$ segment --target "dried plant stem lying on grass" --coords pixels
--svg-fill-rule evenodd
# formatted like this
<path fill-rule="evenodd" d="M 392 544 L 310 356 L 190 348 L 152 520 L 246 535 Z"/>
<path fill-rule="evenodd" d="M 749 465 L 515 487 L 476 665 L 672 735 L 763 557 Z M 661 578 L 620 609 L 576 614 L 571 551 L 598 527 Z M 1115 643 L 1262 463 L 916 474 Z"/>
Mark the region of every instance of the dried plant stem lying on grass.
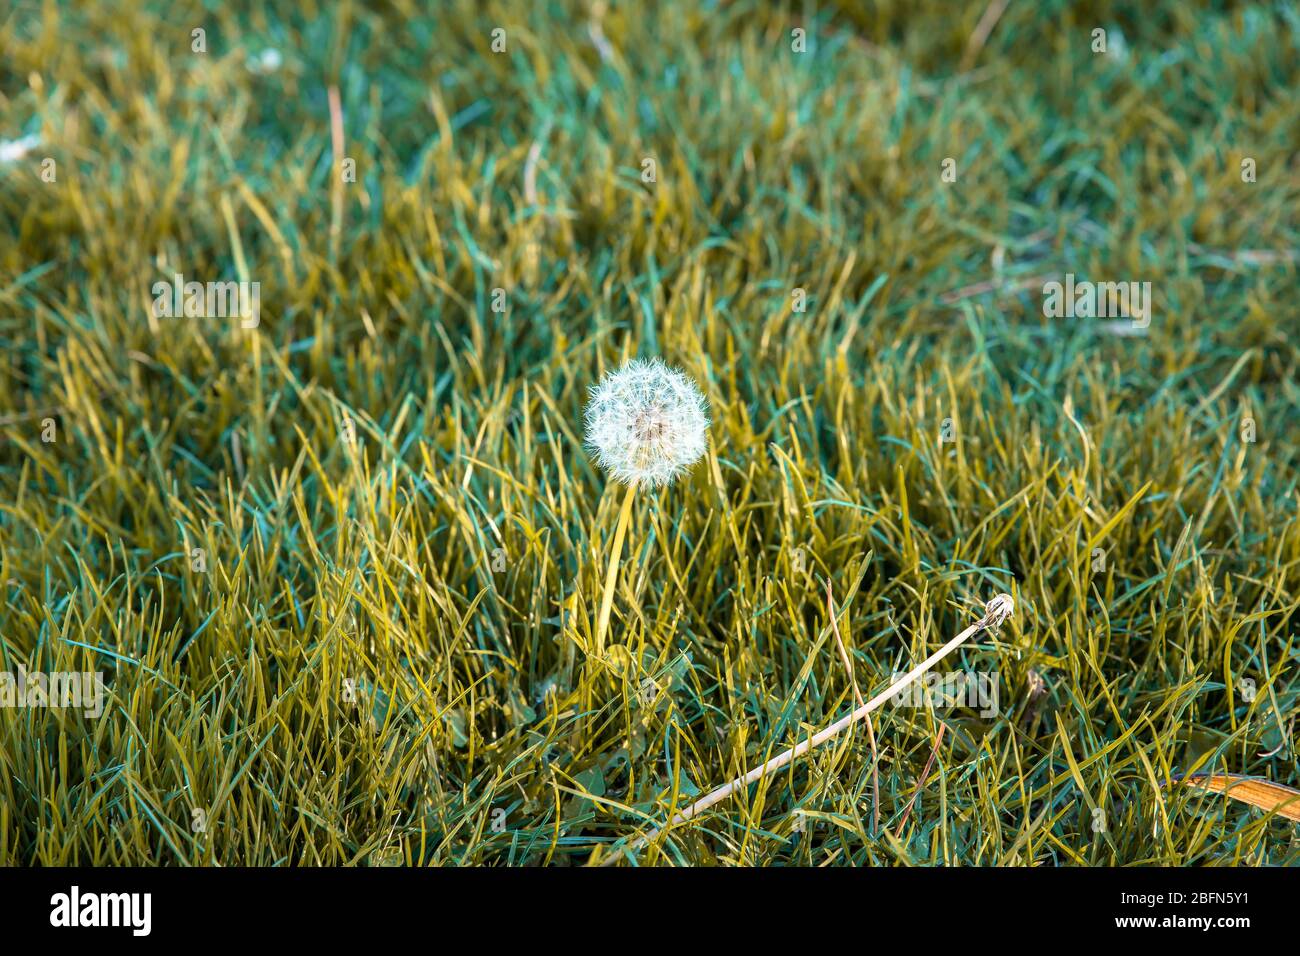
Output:
<path fill-rule="evenodd" d="M 673 816 L 667 827 L 653 829 L 601 861 L 602 866 L 616 862 L 622 853 L 629 853 L 648 844 L 667 828 L 686 821 L 725 799 L 737 790 L 781 769 L 796 758 L 827 741 L 869 714 L 899 693 L 954 650 L 982 630 L 997 628 L 1014 612 L 1014 601 L 1009 594 L 1001 593 L 986 603 L 984 616 L 961 632 L 937 651 L 874 697 L 844 717 L 793 747 L 704 796 Z"/>

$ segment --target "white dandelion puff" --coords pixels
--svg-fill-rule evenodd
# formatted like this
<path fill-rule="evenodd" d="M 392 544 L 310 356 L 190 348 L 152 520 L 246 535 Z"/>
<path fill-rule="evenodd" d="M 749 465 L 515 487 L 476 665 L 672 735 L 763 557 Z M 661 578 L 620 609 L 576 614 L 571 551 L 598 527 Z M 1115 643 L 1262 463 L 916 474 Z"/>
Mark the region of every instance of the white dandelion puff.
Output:
<path fill-rule="evenodd" d="M 23 159 L 27 154 L 41 145 L 41 137 L 37 134 L 30 134 L 16 140 L 10 141 L 0 141 L 0 164 L 9 164 Z"/>
<path fill-rule="evenodd" d="M 707 442 L 706 400 L 689 377 L 654 358 L 647 360 L 634 359 L 616 371 L 608 373 L 592 390 L 585 417 L 587 446 L 599 466 L 613 478 L 626 483 L 659 487 L 672 482 L 705 454 Z"/>
<path fill-rule="evenodd" d="M 283 62 L 283 56 L 277 48 L 265 48 L 258 53 L 248 55 L 246 62 L 246 68 L 252 73 L 259 75 L 269 75 L 279 70 Z"/>

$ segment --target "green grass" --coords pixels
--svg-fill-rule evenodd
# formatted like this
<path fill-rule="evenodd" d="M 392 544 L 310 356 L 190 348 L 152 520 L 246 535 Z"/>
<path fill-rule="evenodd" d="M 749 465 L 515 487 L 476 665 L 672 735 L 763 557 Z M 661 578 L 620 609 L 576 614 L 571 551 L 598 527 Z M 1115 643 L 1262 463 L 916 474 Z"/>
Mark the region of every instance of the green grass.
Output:
<path fill-rule="evenodd" d="M 1012 3 L 976 43 L 984 2 L 614 4 L 593 31 L 588 3 L 341 4 L 18 3 L 0 18 L 0 140 L 39 131 L 44 145 L 0 170 L 0 587 L 0 670 L 105 672 L 103 717 L 52 708 L 0 708 L 0 862 L 11 864 L 582 864 L 848 711 L 854 699 L 825 610 L 829 581 L 862 693 L 872 694 L 958 632 L 997 591 L 1016 595 L 1017 617 L 941 665 L 999 675 L 1000 710 L 886 708 L 876 715 L 882 829 L 872 832 L 872 756 L 862 727 L 637 852 L 640 864 L 1297 864 L 1296 824 L 1172 782 L 1194 767 L 1298 784 L 1293 725 L 1300 705 L 1300 378 L 1299 10 L 1292 4 Z M 711 451 L 684 482 L 638 498 L 604 660 L 589 653 L 619 497 L 580 447 L 586 389 L 626 356 L 659 354 L 697 379 L 711 404 Z M 1118 335 L 1100 319 L 1045 319 L 1040 277 L 1071 273 L 1098 281 L 1151 281 L 1155 314 L 1147 335 Z M 173 275 L 261 282 L 261 322 L 153 318 L 151 285 Z M 342 183 L 331 145 L 329 87 L 337 86 L 356 183 Z M 270 46 L 284 53 L 279 72 L 255 76 L 245 57 Z M 1090 32 L 1121 31 L 1127 56 L 1092 53 Z M 919 781 L 941 723 L 947 727 L 928 780 Z M 792 27 L 808 29 L 810 52 L 791 52 Z M 190 52 L 194 27 L 207 28 L 207 54 Z M 506 53 L 488 49 L 496 26 L 507 29 Z"/>

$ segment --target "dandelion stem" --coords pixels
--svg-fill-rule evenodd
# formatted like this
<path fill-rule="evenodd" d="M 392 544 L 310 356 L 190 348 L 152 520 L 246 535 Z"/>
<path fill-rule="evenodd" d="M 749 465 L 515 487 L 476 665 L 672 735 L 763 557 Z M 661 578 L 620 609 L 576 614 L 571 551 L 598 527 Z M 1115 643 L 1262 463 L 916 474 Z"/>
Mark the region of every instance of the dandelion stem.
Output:
<path fill-rule="evenodd" d="M 597 656 L 603 656 L 605 644 L 605 637 L 611 612 L 621 554 L 635 496 L 636 482 L 629 482 L 615 530 L 596 631 L 595 648 Z"/>

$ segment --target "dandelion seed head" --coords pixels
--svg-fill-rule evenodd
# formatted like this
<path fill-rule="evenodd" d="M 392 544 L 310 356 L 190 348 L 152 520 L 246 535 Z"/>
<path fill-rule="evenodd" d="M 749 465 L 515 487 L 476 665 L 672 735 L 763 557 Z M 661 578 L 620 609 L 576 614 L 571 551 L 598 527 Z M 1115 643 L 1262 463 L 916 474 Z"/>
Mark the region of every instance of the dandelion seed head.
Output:
<path fill-rule="evenodd" d="M 41 137 L 37 134 L 30 134 L 16 140 L 10 141 L 0 141 L 0 164 L 7 164 L 21 160 L 30 152 L 38 147 L 41 143 Z"/>
<path fill-rule="evenodd" d="M 592 390 L 585 414 L 586 444 L 599 466 L 616 480 L 655 487 L 667 485 L 703 456 L 707 445 L 706 401 L 696 385 L 683 374 L 655 358 L 648 360 L 635 359 L 604 377 Z"/>
<path fill-rule="evenodd" d="M 986 603 L 984 620 L 992 627 L 997 628 L 1014 613 L 1014 601 L 1010 594 L 1000 593 Z"/>
<path fill-rule="evenodd" d="M 279 70 L 283 62 L 283 56 L 277 48 L 265 48 L 258 53 L 247 56 L 246 68 L 252 73 L 260 75 L 268 75 Z"/>

